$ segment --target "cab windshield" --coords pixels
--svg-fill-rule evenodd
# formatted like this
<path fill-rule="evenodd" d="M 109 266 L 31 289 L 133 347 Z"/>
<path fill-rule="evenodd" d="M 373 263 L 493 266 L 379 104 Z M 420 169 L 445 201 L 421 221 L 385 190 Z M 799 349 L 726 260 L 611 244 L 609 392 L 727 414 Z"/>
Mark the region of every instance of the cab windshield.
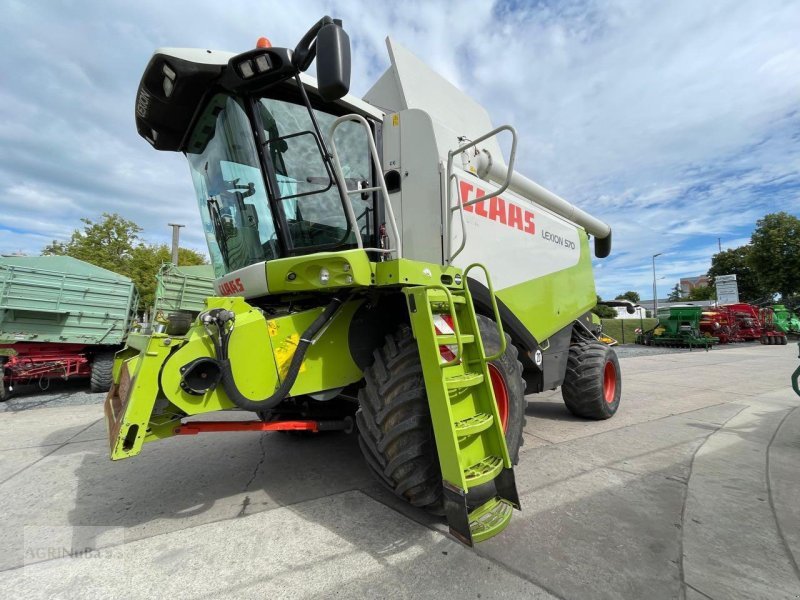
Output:
<path fill-rule="evenodd" d="M 271 98 L 262 98 L 255 101 L 219 94 L 210 101 L 193 129 L 186 151 L 211 259 L 217 277 L 252 264 L 285 256 L 356 247 L 356 234 L 367 244 L 374 234 L 374 196 L 370 194 L 351 194 L 349 198 L 358 221 L 358 232 L 349 225 L 342 198 L 330 169 L 324 160 L 322 147 L 316 135 L 308 109 L 303 105 Z M 365 131 L 355 123 L 343 123 L 337 131 L 336 141 L 346 185 L 351 189 L 370 187 L 372 174 Z M 315 109 L 314 115 L 324 136 L 336 116 Z"/>

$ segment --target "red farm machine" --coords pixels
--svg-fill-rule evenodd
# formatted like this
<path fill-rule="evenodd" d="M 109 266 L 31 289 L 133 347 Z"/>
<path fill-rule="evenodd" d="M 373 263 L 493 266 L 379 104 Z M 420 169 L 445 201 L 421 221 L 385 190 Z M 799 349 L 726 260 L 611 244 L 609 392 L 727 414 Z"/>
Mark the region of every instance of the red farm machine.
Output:
<path fill-rule="evenodd" d="M 723 309 L 715 309 L 711 308 L 702 312 L 699 324 L 699 328 L 702 335 L 709 338 L 713 337 L 718 339 L 720 344 L 724 344 L 741 341 L 737 324 L 729 318 L 729 312 Z"/>
<path fill-rule="evenodd" d="M 53 379 L 89 378 L 92 391 L 98 392 L 107 391 L 111 384 L 114 352 L 121 348 L 134 318 L 139 297 L 131 279 L 67 256 L 0 256 L 0 400 L 7 399 L 17 384 L 37 384 L 45 390 Z"/>
<path fill-rule="evenodd" d="M 762 336 L 762 332 L 761 323 L 758 310 L 755 306 L 745 303 L 736 303 L 732 304 L 719 305 L 718 310 L 727 314 L 728 321 L 732 327 L 737 331 L 737 336 L 740 341 L 747 341 L 760 340 Z"/>

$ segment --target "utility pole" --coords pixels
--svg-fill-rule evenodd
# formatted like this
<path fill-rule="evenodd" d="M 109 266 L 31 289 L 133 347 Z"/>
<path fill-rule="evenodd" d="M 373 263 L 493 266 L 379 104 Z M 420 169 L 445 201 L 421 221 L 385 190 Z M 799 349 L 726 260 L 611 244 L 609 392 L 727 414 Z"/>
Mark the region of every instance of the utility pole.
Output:
<path fill-rule="evenodd" d="M 176 267 L 178 264 L 179 235 L 179 229 L 185 226 L 181 224 L 167 223 L 173 229 L 172 236 L 172 246 L 171 250 L 172 254 L 172 262 Z"/>
<path fill-rule="evenodd" d="M 662 253 L 658 253 L 652 256 L 653 274 L 653 318 L 657 318 L 657 289 L 656 278 L 655 261 L 656 257 L 662 255 Z"/>
<path fill-rule="evenodd" d="M 718 237 L 718 243 L 719 253 L 721 253 L 722 252 L 721 247 L 721 238 Z"/>

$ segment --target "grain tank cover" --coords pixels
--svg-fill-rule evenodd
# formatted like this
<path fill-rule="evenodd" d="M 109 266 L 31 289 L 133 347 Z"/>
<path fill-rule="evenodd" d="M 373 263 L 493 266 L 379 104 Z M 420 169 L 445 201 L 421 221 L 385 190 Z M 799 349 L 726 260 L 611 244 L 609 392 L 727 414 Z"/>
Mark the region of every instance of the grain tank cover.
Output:
<path fill-rule="evenodd" d="M 138 296 L 133 283 L 129 278 L 68 256 L 1 256 L 0 261 L 0 341 L 5 343 L 22 341 L 114 345 L 122 343 L 133 320 L 138 303 Z"/>
<path fill-rule="evenodd" d="M 429 114 L 438 128 L 437 137 L 450 138 L 438 140 L 446 161 L 446 151 L 459 146 L 458 138 L 476 139 L 494 128 L 490 117 L 485 108 L 449 81 L 437 73 L 410 51 L 387 37 L 386 42 L 391 62 L 389 67 L 363 98 L 366 102 L 390 112 L 398 112 L 409 109 L 420 109 Z M 496 157 L 501 157 L 502 153 L 495 138 L 490 138 L 480 145 Z"/>

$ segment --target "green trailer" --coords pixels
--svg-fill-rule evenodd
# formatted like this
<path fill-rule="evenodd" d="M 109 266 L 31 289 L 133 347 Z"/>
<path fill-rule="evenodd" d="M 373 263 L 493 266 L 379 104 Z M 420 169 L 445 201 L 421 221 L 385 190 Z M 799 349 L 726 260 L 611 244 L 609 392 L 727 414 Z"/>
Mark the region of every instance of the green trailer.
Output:
<path fill-rule="evenodd" d="M 213 265 L 178 266 L 171 263 L 164 263 L 157 274 L 154 304 L 151 316 L 152 330 L 157 331 L 164 331 L 170 322 L 174 324 L 178 321 L 191 322 L 205 307 L 205 299 L 215 295 L 214 282 L 215 278 Z"/>
<path fill-rule="evenodd" d="M 4 399 L 17 383 L 37 383 L 44 389 L 52 378 L 90 377 L 92 391 L 106 391 L 110 385 L 114 352 L 122 347 L 134 319 L 138 303 L 138 294 L 132 281 L 128 278 L 68 256 L 2 256 L 0 260 L 0 369 L 3 383 L 0 392 Z"/>
<path fill-rule="evenodd" d="M 637 343 L 647 345 L 673 347 L 702 347 L 707 349 L 719 342 L 718 338 L 704 335 L 700 330 L 700 323 L 703 307 L 694 305 L 678 305 L 666 307 L 659 307 L 657 313 L 658 321 L 654 327 L 637 336 Z"/>

